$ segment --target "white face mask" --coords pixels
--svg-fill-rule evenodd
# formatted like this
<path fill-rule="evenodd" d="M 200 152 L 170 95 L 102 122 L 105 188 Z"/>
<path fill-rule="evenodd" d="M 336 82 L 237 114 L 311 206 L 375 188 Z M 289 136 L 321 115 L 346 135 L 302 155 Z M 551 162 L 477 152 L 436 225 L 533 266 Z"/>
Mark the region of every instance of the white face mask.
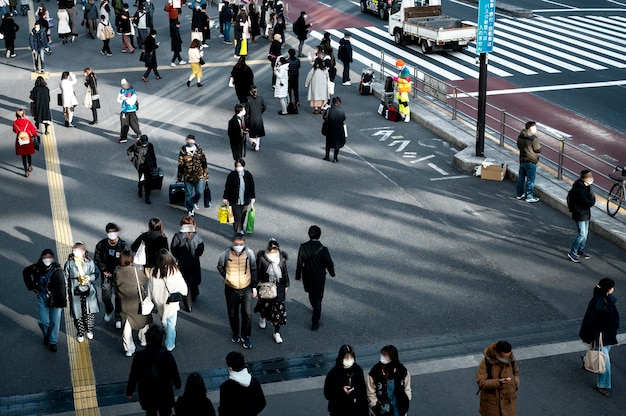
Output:
<path fill-rule="evenodd" d="M 594 179 L 592 178 L 590 179 L 586 179 L 585 182 L 588 186 L 592 185 L 594 183 Z"/>
<path fill-rule="evenodd" d="M 191 224 L 185 224 L 181 226 L 180 231 L 181 232 L 188 233 L 195 232 L 194 226 Z"/>
<path fill-rule="evenodd" d="M 79 249 L 74 249 L 72 252 L 72 253 L 75 258 L 82 259 L 83 257 L 83 251 Z"/>
<path fill-rule="evenodd" d="M 243 109 L 239 114 L 240 117 L 244 117 L 246 113 L 245 109 Z"/>
<path fill-rule="evenodd" d="M 345 358 L 347 359 L 343 359 L 343 364 L 344 368 L 349 368 L 353 366 L 354 364 L 354 359 L 350 358 Z"/>
<path fill-rule="evenodd" d="M 50 266 L 54 261 L 54 259 L 52 258 L 44 258 L 43 257 L 42 262 L 45 266 Z"/>
<path fill-rule="evenodd" d="M 240 253 L 243 251 L 244 247 L 244 245 L 235 245 L 232 247 L 235 252 Z"/>
<path fill-rule="evenodd" d="M 115 240 L 118 236 L 119 234 L 116 232 L 111 232 L 107 233 L 107 238 L 110 240 Z"/>
<path fill-rule="evenodd" d="M 243 173 L 244 172 L 244 168 L 242 167 L 236 167 L 236 171 L 239 173 Z"/>
<path fill-rule="evenodd" d="M 380 359 L 380 363 L 385 364 L 391 363 L 390 362 L 390 360 L 381 354 Z"/>

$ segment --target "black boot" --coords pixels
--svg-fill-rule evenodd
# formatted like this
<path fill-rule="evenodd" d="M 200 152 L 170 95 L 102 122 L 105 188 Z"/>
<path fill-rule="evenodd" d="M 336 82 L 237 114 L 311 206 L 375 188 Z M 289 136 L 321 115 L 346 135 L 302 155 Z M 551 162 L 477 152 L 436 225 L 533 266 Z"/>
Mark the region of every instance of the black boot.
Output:
<path fill-rule="evenodd" d="M 142 186 L 141 182 L 138 186 L 138 197 L 141 198 L 143 197 Z"/>
<path fill-rule="evenodd" d="M 145 198 L 145 203 L 147 204 L 151 204 L 151 201 L 149 195 L 146 195 Z"/>

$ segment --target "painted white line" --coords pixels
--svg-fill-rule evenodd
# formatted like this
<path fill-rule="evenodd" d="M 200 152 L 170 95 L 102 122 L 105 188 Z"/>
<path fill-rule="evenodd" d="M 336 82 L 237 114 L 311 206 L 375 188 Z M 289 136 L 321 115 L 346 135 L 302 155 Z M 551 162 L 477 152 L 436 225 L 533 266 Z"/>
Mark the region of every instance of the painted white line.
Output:
<path fill-rule="evenodd" d="M 586 9 L 579 8 L 574 9 L 565 10 L 561 9 L 532 9 L 533 13 L 542 13 L 565 12 L 571 12 L 569 11 L 576 12 L 622 12 L 626 11 L 626 9 L 620 8 L 584 8 Z"/>
<path fill-rule="evenodd" d="M 572 26 L 578 25 L 578 26 L 589 29 L 594 33 L 603 33 L 611 39 L 612 39 L 617 43 L 626 44 L 626 40 L 619 36 L 614 29 L 620 27 L 616 24 L 614 28 L 610 28 L 604 29 L 598 26 L 595 22 L 591 22 L 587 17 L 577 16 L 572 16 L 567 19 L 571 22 Z M 554 16 L 557 17 L 562 17 L 560 16 Z"/>
<path fill-rule="evenodd" d="M 394 130 L 380 130 L 375 133 L 371 135 L 374 136 L 383 136 L 378 140 L 381 141 L 385 141 L 393 134 Z"/>
<path fill-rule="evenodd" d="M 449 175 L 446 171 L 440 168 L 436 165 L 433 163 L 428 163 L 428 166 L 442 175 L 447 176 Z"/>
<path fill-rule="evenodd" d="M 495 47 L 494 54 L 503 56 L 509 58 L 513 61 L 519 62 L 548 73 L 560 73 L 560 70 L 542 64 L 533 59 L 527 58 L 526 56 L 536 57 L 536 51 L 527 48 L 523 48 L 515 44 L 496 37 L 494 40 Z M 509 48 L 519 53 L 515 53 L 506 49 L 500 48 L 500 46 L 507 48 Z"/>
<path fill-rule="evenodd" d="M 360 2 L 352 1 L 349 2 L 356 6 L 360 7 Z"/>
<path fill-rule="evenodd" d="M 431 159 L 432 158 L 433 158 L 436 156 L 433 154 L 426 156 L 415 160 L 410 162 L 411 163 L 416 163 Z"/>
<path fill-rule="evenodd" d="M 410 140 L 395 140 L 388 144 L 389 147 L 399 144 L 399 146 L 396 150 L 396 152 L 398 152 L 402 151 L 410 144 Z"/>
<path fill-rule="evenodd" d="M 606 40 L 606 41 L 615 43 L 618 48 L 618 45 L 626 45 L 626 40 L 618 38 L 612 33 L 606 33 L 591 25 L 585 25 L 573 19 L 559 16 L 552 16 L 551 19 L 553 24 L 557 24 L 567 29 L 572 33 L 576 33 L 576 36 L 588 35 L 590 39 L 599 38 Z"/>
<path fill-rule="evenodd" d="M 451 176 L 435 178 L 430 178 L 431 181 L 452 180 L 457 179 L 463 179 L 471 177 L 467 175 L 460 175 L 458 176 Z"/>
<path fill-rule="evenodd" d="M 549 0 L 542 0 L 543 2 L 556 5 L 559 6 L 561 6 L 568 9 L 578 9 L 578 8 L 573 6 L 557 2 Z"/>
<path fill-rule="evenodd" d="M 607 2 L 622 6 L 626 6 L 626 3 L 619 2 L 614 0 L 607 0 Z"/>
<path fill-rule="evenodd" d="M 530 87 L 514 89 L 493 90 L 487 92 L 487 95 L 501 95 L 534 92 L 550 91 L 569 90 L 577 89 L 596 88 L 626 85 L 626 80 L 619 80 L 615 81 L 597 82 L 574 84 L 567 84 L 547 86 Z M 478 96 L 478 92 L 473 92 L 462 95 L 472 97 Z M 458 97 L 462 96 L 458 93 Z M 452 95 L 448 96 L 452 98 Z"/>
<path fill-rule="evenodd" d="M 417 155 L 417 152 L 404 152 L 405 155 L 413 155 L 413 156 Z"/>
<path fill-rule="evenodd" d="M 367 131 L 378 130 L 387 129 L 388 127 L 389 126 L 385 126 L 381 127 L 377 127 L 369 128 L 359 129 L 359 131 Z"/>
<path fill-rule="evenodd" d="M 477 66 L 476 62 L 476 58 L 468 55 L 462 52 L 448 52 L 448 54 L 453 56 L 458 59 L 471 65 L 475 67 Z M 500 77 L 504 77 L 513 76 L 513 74 L 490 65 L 488 68 L 488 72 L 492 73 Z"/>
<path fill-rule="evenodd" d="M 401 135 L 394 135 L 396 136 L 391 136 L 392 139 L 401 139 L 405 137 Z"/>
<path fill-rule="evenodd" d="M 403 158 L 415 158 L 416 156 L 417 155 L 405 154 L 404 153 Z"/>

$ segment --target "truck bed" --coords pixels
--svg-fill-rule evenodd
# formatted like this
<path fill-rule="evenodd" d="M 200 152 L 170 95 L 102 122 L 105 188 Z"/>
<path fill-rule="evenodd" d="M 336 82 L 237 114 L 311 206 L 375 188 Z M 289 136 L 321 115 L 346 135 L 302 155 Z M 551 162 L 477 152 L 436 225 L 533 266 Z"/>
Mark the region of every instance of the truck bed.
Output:
<path fill-rule="evenodd" d="M 409 7 L 404 9 L 405 19 L 406 20 L 413 18 L 440 16 L 442 9 L 440 5 L 436 6 L 429 6 L 413 7 Z"/>
<path fill-rule="evenodd" d="M 444 16 L 438 16 L 434 17 L 430 17 L 414 18 L 406 19 L 404 23 L 408 23 L 435 29 L 444 28 L 458 28 L 462 26 L 461 19 Z"/>

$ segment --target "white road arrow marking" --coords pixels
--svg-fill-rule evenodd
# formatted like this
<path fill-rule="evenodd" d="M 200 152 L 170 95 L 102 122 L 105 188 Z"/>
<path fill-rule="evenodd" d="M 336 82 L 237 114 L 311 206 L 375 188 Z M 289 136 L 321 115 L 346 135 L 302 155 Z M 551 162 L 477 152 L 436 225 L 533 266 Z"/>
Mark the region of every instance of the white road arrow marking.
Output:
<path fill-rule="evenodd" d="M 374 136 L 383 136 L 378 140 L 381 141 L 385 141 L 393 134 L 394 130 L 380 130 L 375 133 L 371 134 Z"/>
<path fill-rule="evenodd" d="M 399 152 L 404 150 L 408 145 L 411 141 L 409 140 L 394 140 L 387 146 L 393 146 L 397 144 L 399 144 L 399 146 L 396 150 L 396 152 Z"/>
<path fill-rule="evenodd" d="M 434 156 L 436 155 L 432 154 L 412 161 L 409 163 L 416 163 L 430 159 L 436 157 Z"/>
<path fill-rule="evenodd" d="M 433 163 L 428 163 L 428 166 L 442 175 L 447 176 L 448 174 L 446 171 L 438 167 L 438 166 Z"/>

